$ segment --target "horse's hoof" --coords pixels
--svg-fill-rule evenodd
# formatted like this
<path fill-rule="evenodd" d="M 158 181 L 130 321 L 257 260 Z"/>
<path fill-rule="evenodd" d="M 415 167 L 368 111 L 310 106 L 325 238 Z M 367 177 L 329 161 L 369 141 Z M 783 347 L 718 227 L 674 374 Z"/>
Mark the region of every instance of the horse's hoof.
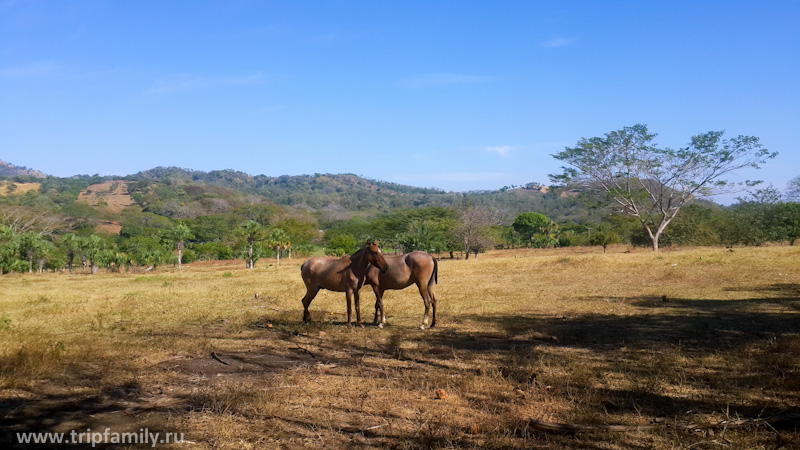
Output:
<path fill-rule="evenodd" d="M 376 326 L 381 329 L 384 327 L 384 324 L 382 323 L 380 323 Z"/>
<path fill-rule="evenodd" d="M 422 330 L 426 329 L 425 328 L 425 324 L 421 324 L 423 325 L 420 325 L 419 329 Z"/>
<path fill-rule="evenodd" d="M 364 325 L 362 323 L 358 323 L 358 325 L 360 328 L 364 328 Z"/>

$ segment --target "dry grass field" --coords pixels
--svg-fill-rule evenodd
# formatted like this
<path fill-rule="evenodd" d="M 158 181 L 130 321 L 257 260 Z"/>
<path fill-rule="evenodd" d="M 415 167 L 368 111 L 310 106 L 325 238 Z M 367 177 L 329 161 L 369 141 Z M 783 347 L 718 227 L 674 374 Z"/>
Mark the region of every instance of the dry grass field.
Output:
<path fill-rule="evenodd" d="M 300 260 L 282 261 L 280 268 L 263 259 L 255 270 L 245 270 L 242 262 L 190 264 L 180 273 L 168 266 L 155 273 L 8 275 L 0 277 L 0 437 L 12 445 L 17 431 L 138 430 L 184 432 L 187 442 L 157 448 L 333 448 L 742 449 L 797 448 L 800 444 L 800 247 L 669 249 L 659 253 L 617 247 L 604 254 L 598 249 L 525 250 L 494 252 L 474 260 L 441 260 L 439 269 L 437 329 L 418 330 L 424 308 L 415 288 L 386 293 L 387 326 L 381 329 L 371 325 L 374 297 L 369 288 L 362 291 L 365 328 L 345 326 L 345 295 L 322 291 L 310 306 L 314 324 L 302 325 Z M 566 424 L 552 431 L 544 423 Z"/>
<path fill-rule="evenodd" d="M 0 196 L 17 195 L 23 195 L 31 191 L 37 191 L 41 188 L 41 183 L 12 183 L 10 180 L 5 182 L 0 182 Z M 10 185 L 14 185 L 13 186 L 10 194 L 9 189 Z"/>

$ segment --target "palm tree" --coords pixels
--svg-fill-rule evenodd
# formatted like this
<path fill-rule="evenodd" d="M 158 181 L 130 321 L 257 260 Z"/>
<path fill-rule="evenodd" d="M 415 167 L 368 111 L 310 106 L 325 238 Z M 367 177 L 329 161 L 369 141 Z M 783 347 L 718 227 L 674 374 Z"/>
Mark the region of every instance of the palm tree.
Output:
<path fill-rule="evenodd" d="M 92 274 L 96 274 L 98 268 L 97 263 L 98 263 L 102 252 L 106 245 L 105 241 L 97 235 L 91 235 L 82 239 L 81 252 L 82 261 L 85 263 L 88 259 Z"/>
<path fill-rule="evenodd" d="M 130 258 L 127 254 L 114 249 L 107 249 L 102 252 L 100 256 L 100 261 L 103 267 L 105 267 L 112 272 L 119 272 L 122 267 L 130 267 Z"/>
<path fill-rule="evenodd" d="M 266 229 L 260 224 L 254 220 L 250 220 L 242 225 L 239 231 L 240 236 L 245 240 L 248 246 L 248 256 L 246 264 L 246 267 L 251 269 L 254 268 L 253 251 L 253 247 L 255 243 L 264 240 L 266 236 Z"/>
<path fill-rule="evenodd" d="M 165 236 L 168 241 L 174 243 L 176 247 L 178 255 L 177 261 L 179 272 L 181 269 L 182 251 L 184 247 L 184 241 L 194 238 L 194 236 L 189 227 L 182 223 L 179 223 L 168 231 Z"/>
<path fill-rule="evenodd" d="M 280 267 L 280 256 L 282 251 L 290 249 L 291 245 L 290 239 L 287 233 L 283 229 L 277 228 L 270 230 L 266 237 L 267 243 L 270 248 L 275 249 L 277 260 L 276 266 Z"/>
<path fill-rule="evenodd" d="M 77 252 L 80 247 L 80 239 L 76 235 L 72 234 L 68 234 L 63 237 L 61 243 L 66 251 L 67 262 L 69 273 L 72 274 L 72 270 L 73 262 Z"/>
<path fill-rule="evenodd" d="M 49 262 L 53 263 L 53 257 L 55 253 L 56 248 L 54 244 L 47 240 L 42 240 L 42 244 L 37 253 L 36 258 L 38 265 L 38 273 L 43 273 L 45 263 Z"/>
<path fill-rule="evenodd" d="M 46 246 L 44 238 L 38 233 L 31 231 L 23 233 L 20 237 L 20 252 L 25 257 L 29 264 L 29 273 L 33 273 L 34 260 L 38 259 L 38 256 L 46 251 Z"/>

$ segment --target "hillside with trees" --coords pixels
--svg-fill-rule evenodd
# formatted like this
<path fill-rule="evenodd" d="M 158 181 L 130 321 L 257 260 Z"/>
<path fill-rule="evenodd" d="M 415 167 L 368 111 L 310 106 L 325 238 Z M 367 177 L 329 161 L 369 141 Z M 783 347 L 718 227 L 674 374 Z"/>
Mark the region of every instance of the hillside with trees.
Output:
<path fill-rule="evenodd" d="M 351 174 L 322 174 L 273 177 L 226 170 L 208 172 L 160 167 L 124 177 L 78 176 L 64 178 L 38 175 L 28 168 L 0 178 L 0 272 L 67 270 L 91 274 L 99 270 L 153 270 L 164 264 L 219 259 L 241 259 L 244 267 L 253 267 L 266 258 L 278 265 L 280 256 L 353 253 L 366 239 L 379 239 L 388 251 L 426 250 L 443 257 L 470 257 L 492 248 L 545 247 L 584 245 L 606 246 L 619 242 L 647 247 L 653 242 L 638 218 L 617 211 L 590 195 L 592 189 L 571 187 L 553 188 L 536 183 L 491 191 L 453 192 L 407 186 L 370 179 Z M 768 242 L 794 242 L 800 234 L 800 210 L 791 187 L 785 194 L 771 188 L 753 192 L 728 208 L 706 201 L 688 201 L 660 234 L 661 245 L 761 245 Z"/>

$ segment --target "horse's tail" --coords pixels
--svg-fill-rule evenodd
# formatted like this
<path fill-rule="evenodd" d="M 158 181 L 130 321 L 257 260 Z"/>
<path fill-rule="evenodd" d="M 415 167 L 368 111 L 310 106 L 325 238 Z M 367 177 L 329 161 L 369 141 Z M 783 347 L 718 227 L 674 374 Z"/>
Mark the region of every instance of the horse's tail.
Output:
<path fill-rule="evenodd" d="M 438 284 L 438 263 L 436 258 L 432 257 L 434 265 L 434 269 L 428 284 L 429 285 L 434 284 L 432 283 Z"/>

